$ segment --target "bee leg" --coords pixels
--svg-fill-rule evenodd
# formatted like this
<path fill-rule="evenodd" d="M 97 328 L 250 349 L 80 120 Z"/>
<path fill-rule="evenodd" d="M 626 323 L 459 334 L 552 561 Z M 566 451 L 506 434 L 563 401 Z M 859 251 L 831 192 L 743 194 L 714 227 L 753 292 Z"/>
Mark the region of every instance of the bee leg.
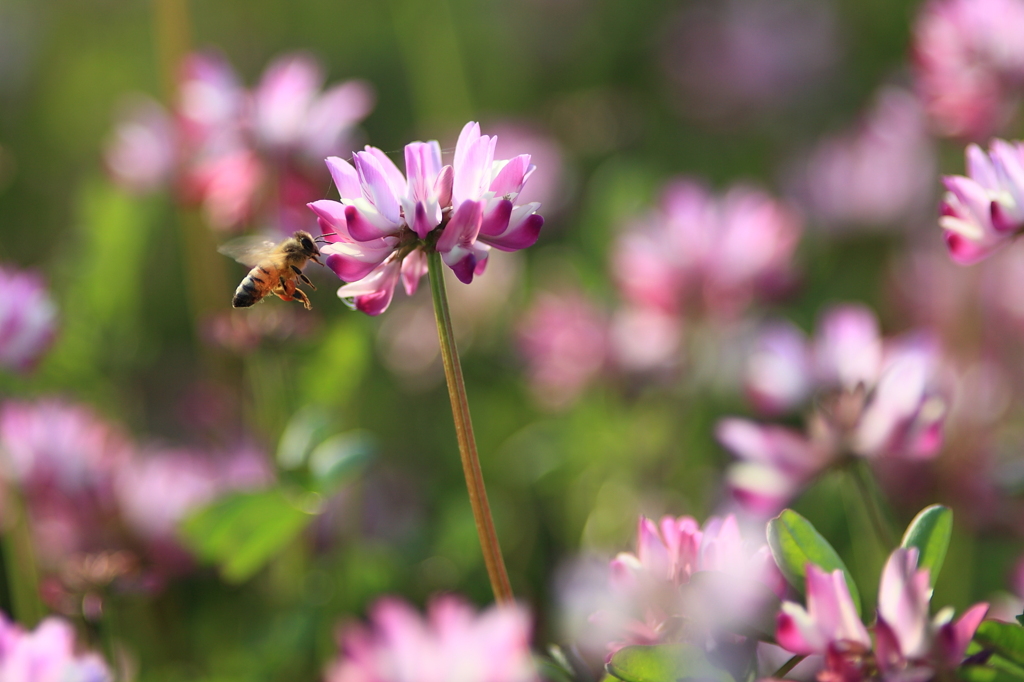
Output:
<path fill-rule="evenodd" d="M 311 303 L 305 293 L 300 289 L 296 288 L 292 293 L 292 297 L 296 300 L 300 301 L 303 305 L 306 310 L 311 310 Z"/>
<path fill-rule="evenodd" d="M 301 270 L 295 266 L 291 266 L 292 269 L 297 276 L 305 283 L 310 286 L 313 290 L 317 289 L 315 285 L 311 282 L 309 278 L 303 274 Z"/>

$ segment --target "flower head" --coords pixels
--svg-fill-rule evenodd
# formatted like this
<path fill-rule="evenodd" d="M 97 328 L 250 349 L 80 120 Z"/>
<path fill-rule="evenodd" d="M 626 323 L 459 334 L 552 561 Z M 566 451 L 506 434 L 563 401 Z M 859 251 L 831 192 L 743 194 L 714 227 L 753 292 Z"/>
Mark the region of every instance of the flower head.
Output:
<path fill-rule="evenodd" d="M 520 607 L 493 607 L 479 614 L 461 599 L 451 596 L 435 598 L 428 606 L 426 620 L 406 603 L 394 598 L 382 598 L 373 607 L 370 614 L 371 626 L 355 625 L 346 628 L 341 635 L 341 657 L 328 669 L 327 682 L 532 682 L 539 679 L 529 651 L 530 623 L 528 613 Z"/>
<path fill-rule="evenodd" d="M 110 682 L 113 678 L 107 666 L 99 655 L 92 653 L 76 654 L 74 628 L 62 619 L 50 617 L 44 620 L 33 631 L 28 632 L 0 615 L 0 679 L 9 682 Z"/>
<path fill-rule="evenodd" d="M 744 309 L 758 292 L 778 288 L 791 276 L 792 260 L 802 226 L 802 220 L 792 208 L 757 189 L 736 186 L 721 197 L 714 196 L 703 186 L 691 180 L 677 180 L 665 189 L 660 208 L 626 231 L 619 240 L 612 257 L 612 269 L 624 298 L 632 304 L 678 314 L 691 306 L 711 314 L 728 316 Z"/>
<path fill-rule="evenodd" d="M 0 267 L 0 366 L 17 371 L 29 371 L 50 346 L 55 334 L 57 310 L 41 278 L 35 273 Z"/>
<path fill-rule="evenodd" d="M 442 165 L 440 145 L 436 141 L 411 143 L 405 147 L 405 175 L 382 150 L 369 146 L 354 155 L 352 164 L 335 156 L 325 160 L 340 194 L 340 201 L 323 200 L 310 203 L 328 242 L 321 250 L 327 263 L 346 284 L 339 289 L 338 296 L 351 302 L 354 308 L 375 316 L 388 308 L 400 278 L 410 296 L 426 271 L 425 249 L 435 249 L 462 282 L 468 283 L 485 269 L 490 247 L 512 252 L 532 245 L 537 239 L 544 219 L 535 213 L 540 204 L 514 204 L 533 168 L 527 154 L 503 161 L 493 160 L 495 137 L 481 135 L 478 123 L 470 122 L 464 127 L 457 144 L 452 165 Z"/>
<path fill-rule="evenodd" d="M 1010 242 L 1024 227 L 1024 144 L 1007 142 L 997 139 L 992 141 L 988 154 L 974 143 L 966 148 L 966 160 L 968 176 L 944 176 L 947 191 L 942 202 L 939 224 L 945 231 L 945 237 L 951 257 L 960 264 L 971 264 L 982 260 Z"/>

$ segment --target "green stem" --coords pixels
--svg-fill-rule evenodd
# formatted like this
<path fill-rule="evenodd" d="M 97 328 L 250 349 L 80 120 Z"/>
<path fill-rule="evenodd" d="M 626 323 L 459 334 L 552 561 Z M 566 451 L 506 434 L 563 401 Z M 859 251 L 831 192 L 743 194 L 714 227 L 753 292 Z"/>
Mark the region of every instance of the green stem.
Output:
<path fill-rule="evenodd" d="M 770 676 L 773 679 L 781 679 L 802 661 L 807 657 L 799 654 L 793 656 L 784 663 L 775 673 Z"/>
<path fill-rule="evenodd" d="M 511 604 L 514 598 L 492 518 L 482 474 L 472 425 L 461 365 L 456 346 L 444 281 L 440 255 L 431 249 L 428 254 L 428 269 L 443 364 L 449 392 L 460 455 L 476 526 L 482 548 L 485 564 L 497 604 Z"/>
<path fill-rule="evenodd" d="M 3 551 L 14 620 L 29 628 L 34 627 L 43 617 L 44 611 L 39 595 L 38 575 L 28 516 L 23 500 L 19 492 L 10 489 L 9 502 L 13 518 L 3 535 Z"/>
<path fill-rule="evenodd" d="M 873 476 L 868 468 L 867 463 L 860 458 L 855 458 L 850 468 L 854 482 L 857 487 L 866 509 L 872 526 L 879 542 L 887 552 L 896 547 L 897 543 L 890 524 L 886 518 L 881 508 L 881 503 L 874 484 Z"/>

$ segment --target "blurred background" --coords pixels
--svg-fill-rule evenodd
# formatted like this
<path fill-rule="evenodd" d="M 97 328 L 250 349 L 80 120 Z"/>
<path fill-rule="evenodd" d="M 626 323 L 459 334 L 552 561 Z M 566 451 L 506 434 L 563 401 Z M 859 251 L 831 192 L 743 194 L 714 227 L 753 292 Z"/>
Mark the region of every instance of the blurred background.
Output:
<path fill-rule="evenodd" d="M 885 337 L 926 334 L 935 350 L 946 441 L 929 456 L 871 458 L 899 529 L 928 502 L 952 504 L 958 526 L 936 598 L 960 608 L 1002 590 L 1010 601 L 1021 543 L 1023 308 L 1013 286 L 1024 279 L 1024 255 L 1016 245 L 981 267 L 951 265 L 935 223 L 943 173 L 963 173 L 963 142 L 1014 133 L 1019 63 L 1000 62 L 992 109 L 963 122 L 935 99 L 928 9 L 908 0 L 390 0 L 384 1 L 5 0 L 0 6 L 0 269 L 1 450 L 4 454 L 4 609 L 29 622 L 45 610 L 70 616 L 111 659 L 143 680 L 312 680 L 336 651 L 334 629 L 386 592 L 421 603 L 434 593 L 456 591 L 483 605 L 491 598 L 458 459 L 427 286 L 374 319 L 350 310 L 336 297 L 336 275 L 310 265 L 312 311 L 275 299 L 235 312 L 229 302 L 246 269 L 215 252 L 231 237 L 318 229 L 304 202 L 337 196 L 320 159 L 373 143 L 402 166 L 405 142 L 438 138 L 449 163 L 459 129 L 470 119 L 498 138 L 499 158 L 528 152 L 537 168 L 524 192 L 546 219 L 538 245 L 517 253 L 493 252 L 486 273 L 471 285 L 448 283 L 485 475 L 514 590 L 533 609 L 539 645 L 572 637 L 563 588 L 589 561 L 632 547 L 638 514 L 706 515 L 736 508 L 726 477 L 735 455 L 716 440 L 716 425 L 727 415 L 769 420 L 800 430 L 815 401 L 768 405 L 757 398 L 751 366 L 764 324 L 786 321 L 808 335 L 829 306 L 852 302 L 874 312 Z M 825 472 L 790 497 L 842 553 L 869 594 L 886 552 L 862 539 L 868 524 L 841 473 Z M 715 216 L 678 246 L 671 277 L 640 247 L 659 224 L 703 201 Z M 799 380 L 786 373 L 768 376 L 770 389 Z M 38 571 L 13 558 L 32 547 Z"/>

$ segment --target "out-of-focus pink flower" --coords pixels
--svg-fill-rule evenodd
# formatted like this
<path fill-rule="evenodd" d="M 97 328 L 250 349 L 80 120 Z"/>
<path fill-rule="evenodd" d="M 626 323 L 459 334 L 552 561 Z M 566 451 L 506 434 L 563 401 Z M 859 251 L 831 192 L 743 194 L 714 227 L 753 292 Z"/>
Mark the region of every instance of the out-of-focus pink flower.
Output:
<path fill-rule="evenodd" d="M 636 553 L 619 553 L 610 564 L 610 585 L 620 602 L 611 610 L 606 609 L 594 614 L 590 621 L 601 631 L 612 651 L 629 644 L 651 644 L 673 640 L 678 635 L 672 623 L 681 618 L 706 627 L 711 632 L 738 613 L 751 617 L 764 605 L 761 601 L 766 588 L 779 595 L 786 587 L 765 543 L 752 545 L 744 540 L 735 516 L 729 515 L 723 518 L 710 517 L 702 527 L 693 517 L 663 517 L 658 524 L 645 517 L 640 517 Z M 731 588 L 729 595 L 720 593 L 717 582 L 708 581 L 701 589 L 714 590 L 714 595 L 686 594 L 680 591 L 699 571 L 725 575 Z M 722 608 L 720 613 L 705 613 L 709 596 Z M 753 583 L 760 583 L 761 590 L 748 588 Z"/>
<path fill-rule="evenodd" d="M 1006 123 L 1015 106 L 1014 88 L 1024 77 L 1024 51 L 1018 37 L 1024 29 L 1024 4 L 1018 0 L 931 0 L 921 10 L 914 28 L 915 86 L 939 135 L 977 139 L 993 134 Z"/>
<path fill-rule="evenodd" d="M 258 453 L 245 449 L 223 456 L 186 450 L 170 449 L 141 454 L 117 470 L 116 477 L 116 491 L 119 509 L 126 523 L 146 539 L 173 540 L 177 524 L 191 512 L 229 491 L 261 488 L 271 481 L 272 474 L 265 458 Z"/>
<path fill-rule="evenodd" d="M 45 400 L 34 403 L 8 402 L 0 406 L 0 454 L 4 475 L 22 489 L 33 523 L 34 538 L 44 562 L 54 563 L 72 553 L 90 549 L 107 530 L 105 524 L 115 513 L 113 482 L 114 474 L 129 461 L 133 453 L 132 445 L 124 435 L 89 409 L 55 400 Z"/>
<path fill-rule="evenodd" d="M 942 202 L 939 224 L 945 231 L 945 237 L 951 257 L 960 264 L 971 264 L 982 260 L 1010 242 L 1024 227 L 1024 143 L 1010 143 L 997 139 L 992 141 L 988 154 L 976 145 L 969 145 L 966 150 L 966 161 L 968 176 L 944 176 L 947 191 Z"/>
<path fill-rule="evenodd" d="M 375 103 L 375 95 L 371 86 L 363 81 L 350 81 L 336 85 L 321 93 L 324 77 L 320 64 L 309 55 L 299 53 L 282 56 L 268 66 L 252 96 L 252 124 L 259 142 L 275 151 L 298 150 L 312 159 L 345 153 L 344 144 L 353 127 L 370 113 Z"/>
<path fill-rule="evenodd" d="M 45 400 L 34 403 L 8 402 L 0 406 L 0 446 L 5 474 L 18 483 L 30 486 L 57 486 L 66 494 L 109 485 L 113 472 L 132 456 L 131 445 L 124 435 L 88 408 L 53 400 Z"/>
<path fill-rule="evenodd" d="M 536 400 L 550 409 L 562 408 L 572 403 L 605 366 L 608 352 L 606 322 L 603 316 L 582 293 L 569 291 L 558 294 L 546 293 L 539 296 L 518 325 L 518 338 L 520 351 L 526 362 L 528 382 Z"/>
<path fill-rule="evenodd" d="M 810 437 L 790 428 L 774 425 L 764 425 L 744 419 L 728 418 L 719 422 L 716 428 L 716 439 L 727 449 L 741 460 L 728 468 L 726 476 L 729 488 L 741 507 L 760 517 L 768 517 L 776 513 L 798 494 L 801 489 L 833 460 L 833 442 Z"/>
<path fill-rule="evenodd" d="M 886 87 L 879 92 L 873 107 L 855 129 L 822 141 L 807 161 L 798 178 L 800 192 L 805 198 L 811 212 L 830 226 L 843 227 L 852 225 L 889 226 L 920 216 L 926 208 L 931 208 L 934 193 L 933 184 L 937 166 L 934 145 L 928 133 L 924 113 L 916 98 L 910 93 L 896 87 Z"/>
<path fill-rule="evenodd" d="M 871 458 L 927 459 L 935 456 L 942 444 L 949 390 L 945 384 L 937 344 L 929 335 L 918 333 L 887 341 L 881 336 L 876 317 L 867 307 L 845 304 L 828 310 L 820 319 L 815 339 L 809 342 L 797 328 L 787 325 L 768 326 L 747 363 L 747 386 L 755 404 L 773 414 L 791 410 L 816 393 L 819 406 L 808 420 L 806 432 L 738 419 L 722 420 L 717 433 L 720 442 L 743 461 L 730 467 L 727 477 L 737 502 L 752 512 L 765 515 L 775 513 L 826 467 L 840 457 L 855 455 Z"/>
<path fill-rule="evenodd" d="M 804 98 L 825 81 L 838 61 L 840 40 L 833 4 L 801 0 L 724 0 L 688 4 L 671 26 L 663 58 L 664 69 L 681 91 L 680 102 L 686 111 L 718 122 L 777 112 Z"/>
<path fill-rule="evenodd" d="M 55 335 L 57 310 L 41 278 L 36 273 L 0 267 L 0 366 L 17 371 L 29 371 L 49 348 Z"/>
<path fill-rule="evenodd" d="M 671 369 L 678 364 L 682 344 L 683 322 L 677 316 L 656 308 L 627 305 L 616 311 L 612 317 L 609 335 L 610 353 L 615 366 L 630 372 L 650 372 Z"/>
<path fill-rule="evenodd" d="M 349 152 L 356 125 L 374 106 L 374 93 L 367 83 L 352 80 L 323 90 L 323 71 L 314 59 L 304 54 L 288 54 L 271 63 L 254 92 L 247 92 L 226 60 L 216 52 L 192 53 L 183 62 L 179 73 L 177 97 L 169 114 L 149 99 L 127 111 L 106 149 L 107 166 L 116 182 L 132 190 L 151 190 L 162 186 L 173 187 L 182 203 L 201 206 L 208 222 L 216 229 L 233 229 L 260 218 L 285 231 L 308 229 L 312 219 L 302 206 L 321 190 L 307 191 L 310 186 L 322 188 L 326 175 L 320 167 L 312 169 L 306 161 Z M 275 188 L 266 186 L 272 180 L 281 186 Z"/>
<path fill-rule="evenodd" d="M 44 619 L 33 631 L 27 632 L 0 615 L 0 678 L 6 682 L 109 682 L 114 679 L 100 655 L 93 653 L 76 653 L 74 628 L 63 619 L 52 617 Z"/>
<path fill-rule="evenodd" d="M 842 570 L 837 569 L 829 573 L 812 564 L 808 564 L 806 579 L 807 608 L 793 602 L 784 602 L 778 617 L 776 640 L 780 646 L 794 653 L 806 655 L 851 651 L 865 653 L 871 649 L 871 639 L 860 618 L 851 596 Z"/>
<path fill-rule="evenodd" d="M 613 253 L 612 268 L 624 298 L 637 305 L 658 308 L 668 313 L 680 313 L 693 304 L 708 314 L 727 317 L 742 311 L 758 292 L 777 290 L 792 276 L 792 259 L 802 228 L 802 220 L 792 208 L 755 189 L 737 186 L 721 197 L 713 197 L 705 187 L 694 181 L 685 179 L 672 182 L 663 193 L 661 207 L 622 235 Z"/>
<path fill-rule="evenodd" d="M 132 191 L 145 192 L 154 190 L 169 183 L 177 161 L 178 145 L 177 132 L 172 118 L 158 103 L 148 98 L 137 97 L 125 105 L 111 138 L 107 143 L 105 153 L 106 166 L 116 183 Z"/>
<path fill-rule="evenodd" d="M 354 155 L 353 165 L 337 157 L 328 157 L 327 164 L 342 201 L 321 200 L 309 204 L 329 242 L 322 249 L 328 266 L 349 283 L 338 290 L 339 297 L 351 301 L 354 308 L 374 316 L 388 308 L 400 278 L 411 296 L 428 267 L 424 249 L 434 247 L 461 281 L 467 284 L 484 270 L 490 247 L 512 252 L 534 244 L 544 219 L 535 213 L 540 204 L 514 204 L 533 168 L 528 154 L 505 161 L 494 161 L 495 137 L 480 135 L 479 125 L 471 121 L 461 131 L 452 166 L 442 166 L 440 145 L 436 141 L 410 143 L 405 147 L 406 176 L 383 151 L 370 146 Z"/>
<path fill-rule="evenodd" d="M 434 599 L 428 607 L 425 620 L 413 608 L 398 599 L 384 598 L 377 602 L 370 612 L 371 626 L 351 625 L 341 633 L 341 657 L 327 671 L 327 682 L 531 682 L 539 679 L 529 650 L 530 624 L 528 613 L 521 607 L 493 607 L 478 615 L 473 608 L 457 597 L 443 596 Z"/>

